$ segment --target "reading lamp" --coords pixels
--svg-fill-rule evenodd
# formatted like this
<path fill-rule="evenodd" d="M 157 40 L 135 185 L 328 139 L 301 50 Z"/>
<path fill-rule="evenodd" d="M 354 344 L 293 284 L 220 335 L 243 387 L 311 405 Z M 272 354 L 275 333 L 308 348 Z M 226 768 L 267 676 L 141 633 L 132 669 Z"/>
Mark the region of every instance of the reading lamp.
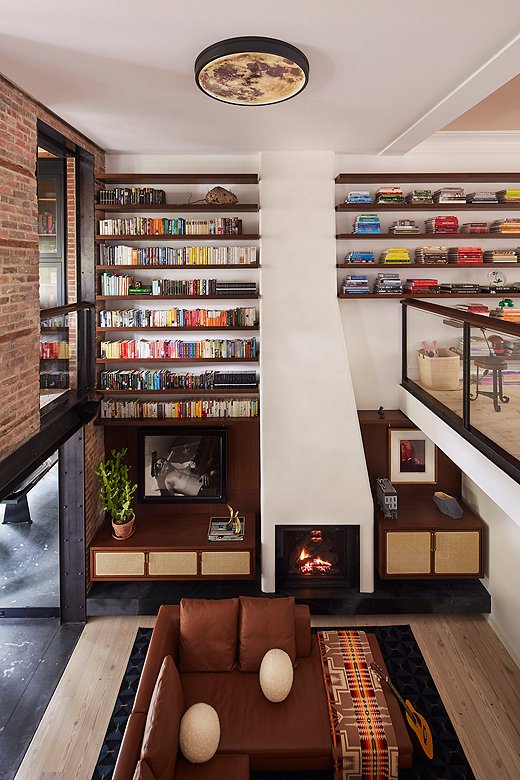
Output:
<path fill-rule="evenodd" d="M 308 82 L 309 72 L 309 63 L 305 55 L 293 45 L 273 38 L 253 36 L 246 36 L 227 39 L 213 44 L 199 54 L 195 63 L 195 79 L 198 86 L 205 94 L 219 101 L 239 105 L 267 105 L 288 100 L 302 91 Z"/>

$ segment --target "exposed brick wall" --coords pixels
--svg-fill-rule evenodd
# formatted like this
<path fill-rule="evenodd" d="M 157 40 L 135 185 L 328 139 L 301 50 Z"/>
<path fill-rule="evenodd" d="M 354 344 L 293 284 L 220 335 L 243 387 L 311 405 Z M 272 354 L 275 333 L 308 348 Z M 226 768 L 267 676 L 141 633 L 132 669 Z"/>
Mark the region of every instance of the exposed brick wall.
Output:
<path fill-rule="evenodd" d="M 105 168 L 104 153 L 90 141 L 6 79 L 0 76 L 0 400 L 0 461 L 40 429 L 39 402 L 39 263 L 37 221 L 37 186 L 36 181 L 37 119 L 55 128 L 94 156 L 95 175 L 99 175 Z M 90 425 L 85 428 L 86 480 L 85 490 L 87 543 L 102 518 L 93 471 L 102 456 L 103 430 Z M 67 259 L 72 264 L 72 249 L 68 247 Z M 75 300 L 75 282 L 73 298 L 69 288 L 69 300 Z"/>

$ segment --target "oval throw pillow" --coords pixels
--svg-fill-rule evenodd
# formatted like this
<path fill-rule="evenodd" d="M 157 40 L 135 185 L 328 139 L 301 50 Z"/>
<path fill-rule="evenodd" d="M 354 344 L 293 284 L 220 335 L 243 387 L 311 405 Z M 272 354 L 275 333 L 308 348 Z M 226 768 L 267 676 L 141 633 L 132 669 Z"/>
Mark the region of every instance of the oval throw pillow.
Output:
<path fill-rule="evenodd" d="M 272 702 L 281 702 L 288 696 L 292 687 L 293 679 L 293 666 L 289 655 L 284 651 L 280 649 L 271 649 L 264 656 L 261 663 L 259 675 L 261 689 L 268 700 Z"/>
<path fill-rule="evenodd" d="M 181 720 L 180 727 L 179 742 L 181 751 L 185 758 L 192 763 L 203 763 L 211 759 L 217 750 L 220 739 L 220 724 L 218 715 L 215 709 L 206 703 L 196 703 L 185 712 Z"/>

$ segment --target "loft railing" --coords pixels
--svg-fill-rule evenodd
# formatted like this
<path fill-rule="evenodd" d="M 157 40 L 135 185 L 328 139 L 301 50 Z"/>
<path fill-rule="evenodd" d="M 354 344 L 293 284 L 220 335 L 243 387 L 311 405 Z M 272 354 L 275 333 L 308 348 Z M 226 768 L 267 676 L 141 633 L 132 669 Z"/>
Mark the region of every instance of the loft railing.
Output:
<path fill-rule="evenodd" d="M 402 300 L 402 386 L 421 401 L 513 478 L 520 482 L 520 310 L 514 309 L 511 299 L 501 300 L 497 294 L 497 307 L 487 315 L 409 298 Z"/>
<path fill-rule="evenodd" d="M 45 414 L 72 392 L 81 395 L 89 392 L 94 385 L 94 321 L 93 317 L 94 305 L 86 301 L 47 309 L 40 310 L 40 410 Z"/>

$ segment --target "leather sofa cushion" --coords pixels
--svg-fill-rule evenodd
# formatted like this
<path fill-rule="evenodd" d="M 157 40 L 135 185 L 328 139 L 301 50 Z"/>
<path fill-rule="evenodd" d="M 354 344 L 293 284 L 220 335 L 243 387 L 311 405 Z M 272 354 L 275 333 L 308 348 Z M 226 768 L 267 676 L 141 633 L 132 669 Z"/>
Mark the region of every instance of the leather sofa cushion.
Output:
<path fill-rule="evenodd" d="M 244 753 L 249 756 L 252 771 L 277 769 L 288 770 L 329 769 L 332 765 L 332 749 L 327 707 L 320 656 L 317 642 L 313 636 L 313 649 L 309 657 L 299 659 L 291 691 L 283 702 L 273 703 L 267 700 L 261 691 L 258 672 L 249 673 L 236 670 L 225 675 L 212 673 L 188 673 L 182 675 L 182 683 L 187 707 L 201 700 L 213 706 L 219 715 L 221 734 L 218 755 Z"/>
<path fill-rule="evenodd" d="M 147 762 L 156 780 L 172 780 L 178 751 L 180 722 L 184 711 L 184 696 L 180 677 L 175 664 L 171 656 L 165 656 L 154 689 L 146 721 L 140 757 Z"/>
<path fill-rule="evenodd" d="M 274 648 L 282 649 L 288 654 L 294 667 L 296 656 L 295 627 L 295 602 L 294 597 L 280 598 L 264 598 L 246 597 L 240 596 L 239 638 L 239 669 L 243 672 L 258 672 L 263 658 L 266 652 Z"/>
<path fill-rule="evenodd" d="M 135 772 L 133 776 L 133 780 L 156 780 L 155 776 L 147 762 L 143 758 L 137 763 Z"/>
<path fill-rule="evenodd" d="M 249 770 L 249 760 L 247 755 L 222 755 L 216 754 L 210 761 L 200 765 L 192 764 L 179 754 L 175 772 L 175 780 L 249 780 L 250 775 Z"/>
<path fill-rule="evenodd" d="M 238 598 L 212 600 L 183 598 L 180 603 L 180 672 L 229 672 L 236 668 L 237 635 L 238 627 Z"/>

